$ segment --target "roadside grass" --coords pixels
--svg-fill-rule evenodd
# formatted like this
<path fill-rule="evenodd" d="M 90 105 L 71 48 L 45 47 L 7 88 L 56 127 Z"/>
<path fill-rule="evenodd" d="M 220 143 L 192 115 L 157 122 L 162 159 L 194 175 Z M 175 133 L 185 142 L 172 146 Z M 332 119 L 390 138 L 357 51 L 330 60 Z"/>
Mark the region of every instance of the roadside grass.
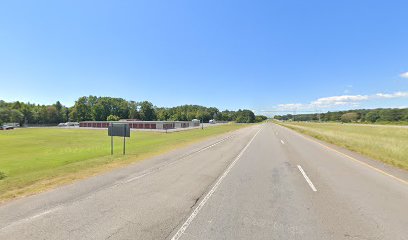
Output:
<path fill-rule="evenodd" d="M 373 123 L 367 122 L 359 122 L 347 123 L 345 124 L 364 125 L 382 126 L 395 127 L 408 127 L 408 121 L 397 121 L 393 122 L 389 121 L 381 121 Z M 338 122 L 331 122 L 334 123 L 340 123 Z"/>
<path fill-rule="evenodd" d="M 320 140 L 328 142 L 348 149 L 362 154 L 372 158 L 397 167 L 408 170 L 408 128 L 393 128 L 386 126 L 354 125 L 335 123 L 321 123 L 299 122 L 276 122 L 279 124 L 304 134 L 309 135 Z"/>
<path fill-rule="evenodd" d="M 126 156 L 122 155 L 123 138 L 114 137 L 114 155 L 110 156 L 110 139 L 107 135 L 107 130 L 71 129 L 43 128 L 18 129 L 11 131 L 0 131 L 0 202 L 19 197 L 33 194 L 64 184 L 91 176 L 118 167 L 167 152 L 177 148 L 183 147 L 206 138 L 229 132 L 247 126 L 242 124 L 228 124 L 224 125 L 178 132 L 168 133 L 139 131 L 131 132 L 131 138 L 126 139 Z"/>

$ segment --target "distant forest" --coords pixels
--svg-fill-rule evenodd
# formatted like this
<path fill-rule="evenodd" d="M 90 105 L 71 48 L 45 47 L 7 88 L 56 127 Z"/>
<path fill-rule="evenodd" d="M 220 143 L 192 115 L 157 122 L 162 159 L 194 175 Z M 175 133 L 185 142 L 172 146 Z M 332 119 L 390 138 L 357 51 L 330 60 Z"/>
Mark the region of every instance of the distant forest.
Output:
<path fill-rule="evenodd" d="M 214 107 L 207 107 L 196 105 L 186 105 L 168 108 L 154 106 L 151 102 L 145 101 L 140 102 L 130 101 L 121 98 L 101 97 L 91 96 L 87 97 L 85 96 L 79 98 L 72 107 L 67 107 L 63 105 L 58 101 L 54 104 L 50 105 L 41 105 L 16 101 L 10 103 L 0 100 L 0 124 L 12 122 L 16 122 L 22 124 L 56 124 L 71 121 L 75 122 L 84 121 L 104 121 L 108 120 L 112 121 L 122 119 L 135 119 L 148 121 L 157 120 L 190 121 L 193 119 L 198 119 L 207 122 L 212 119 L 220 121 L 234 121 L 240 123 L 247 123 L 260 122 L 268 118 L 264 116 L 257 116 L 250 110 L 226 111 L 221 111 Z"/>
<path fill-rule="evenodd" d="M 280 120 L 310 121 L 324 121 L 347 122 L 376 123 L 408 123 L 408 108 L 404 108 L 402 109 L 365 109 L 342 111 L 330 112 L 318 114 L 317 113 L 309 114 L 298 114 L 294 115 L 290 114 L 284 115 L 278 115 L 273 118 Z"/>

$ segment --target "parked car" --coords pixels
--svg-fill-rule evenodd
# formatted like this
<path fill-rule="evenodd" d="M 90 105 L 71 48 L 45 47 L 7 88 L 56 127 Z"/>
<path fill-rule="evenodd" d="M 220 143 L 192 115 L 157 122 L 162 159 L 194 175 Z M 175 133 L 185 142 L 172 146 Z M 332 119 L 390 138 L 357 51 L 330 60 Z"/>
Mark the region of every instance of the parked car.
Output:
<path fill-rule="evenodd" d="M 64 127 L 68 125 L 65 123 L 60 123 L 59 122 L 58 127 Z"/>
<path fill-rule="evenodd" d="M 67 122 L 66 125 L 67 126 L 73 127 L 71 126 L 75 127 L 79 127 L 79 123 L 77 122 Z"/>
<path fill-rule="evenodd" d="M 0 126 L 0 130 L 10 130 L 15 128 L 12 126 L 6 125 L 2 125 L 4 126 Z"/>

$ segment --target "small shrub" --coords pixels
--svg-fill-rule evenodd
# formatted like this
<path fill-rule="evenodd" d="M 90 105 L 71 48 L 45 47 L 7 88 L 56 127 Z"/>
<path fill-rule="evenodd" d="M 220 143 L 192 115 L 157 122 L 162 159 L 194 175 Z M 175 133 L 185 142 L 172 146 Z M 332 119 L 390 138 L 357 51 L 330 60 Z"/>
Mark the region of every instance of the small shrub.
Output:
<path fill-rule="evenodd" d="M 0 180 L 1 180 L 7 177 L 7 175 L 3 172 L 0 171 Z"/>
<path fill-rule="evenodd" d="M 119 121 L 120 119 L 120 117 L 115 115 L 110 115 L 107 117 L 107 121 Z"/>

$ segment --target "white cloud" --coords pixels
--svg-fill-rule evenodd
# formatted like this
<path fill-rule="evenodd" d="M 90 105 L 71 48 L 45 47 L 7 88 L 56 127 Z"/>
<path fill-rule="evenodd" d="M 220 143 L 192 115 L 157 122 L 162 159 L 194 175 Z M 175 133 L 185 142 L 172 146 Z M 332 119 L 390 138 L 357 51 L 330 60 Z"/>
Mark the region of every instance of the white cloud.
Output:
<path fill-rule="evenodd" d="M 303 108 L 304 106 L 304 104 L 296 103 L 294 104 L 281 104 L 277 105 L 279 109 L 288 110 L 295 110 L 299 108 Z"/>
<path fill-rule="evenodd" d="M 277 111 L 309 110 L 316 111 L 316 110 L 333 108 L 341 106 L 346 107 L 357 107 L 363 102 L 378 99 L 387 99 L 404 98 L 408 98 L 408 92 L 403 92 L 399 92 L 389 93 L 379 93 L 372 95 L 345 95 L 326 97 L 317 99 L 309 103 L 297 103 L 279 104 L 275 107 L 273 111 Z"/>
<path fill-rule="evenodd" d="M 408 78 L 408 72 L 403 72 L 405 73 L 400 74 L 400 77 L 404 78 Z"/>
<path fill-rule="evenodd" d="M 320 108 L 322 108 L 339 105 L 346 105 L 350 103 L 360 102 L 361 101 L 368 100 L 369 96 L 365 95 L 342 95 L 340 96 L 336 96 L 321 98 L 311 102 L 311 105 Z"/>
<path fill-rule="evenodd" d="M 394 93 L 388 94 L 382 93 L 378 93 L 375 95 L 379 98 L 399 98 L 408 97 L 408 92 L 396 92 Z"/>

